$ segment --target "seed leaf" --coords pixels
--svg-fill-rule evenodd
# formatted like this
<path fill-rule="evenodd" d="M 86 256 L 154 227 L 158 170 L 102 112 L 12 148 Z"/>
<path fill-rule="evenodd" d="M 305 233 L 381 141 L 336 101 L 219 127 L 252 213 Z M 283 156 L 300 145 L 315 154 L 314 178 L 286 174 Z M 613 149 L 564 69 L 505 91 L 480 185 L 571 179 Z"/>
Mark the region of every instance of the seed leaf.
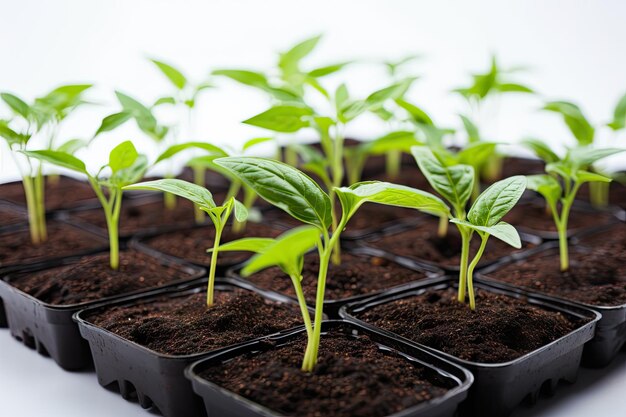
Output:
<path fill-rule="evenodd" d="M 536 191 L 544 197 L 550 207 L 555 207 L 562 195 L 562 188 L 558 181 L 553 176 L 543 174 L 541 175 L 533 175 L 527 176 L 527 188 Z"/>
<path fill-rule="evenodd" d="M 8 93 L 0 93 L 0 96 L 5 103 L 16 113 L 22 116 L 23 118 L 28 119 L 30 114 L 30 106 L 20 98 L 12 94 Z"/>
<path fill-rule="evenodd" d="M 175 179 L 159 179 L 161 180 L 148 181 L 126 186 L 123 188 L 126 190 L 150 190 L 167 192 L 189 200 L 191 201 L 204 210 L 209 210 L 216 207 L 212 194 L 205 188 L 183 180 Z"/>
<path fill-rule="evenodd" d="M 110 131 L 116 128 L 132 118 L 132 113 L 125 111 L 121 111 L 123 112 L 116 113 L 105 117 L 102 121 L 100 126 L 96 132 L 94 136 L 96 136 L 104 132 Z"/>
<path fill-rule="evenodd" d="M 238 222 L 243 222 L 247 220 L 248 216 L 248 211 L 246 207 L 240 202 L 237 200 L 233 198 L 233 210 L 235 218 Z"/>
<path fill-rule="evenodd" d="M 527 187 L 527 180 L 525 176 L 518 175 L 498 181 L 481 193 L 472 206 L 468 214 L 468 220 L 474 225 L 490 227 L 496 225 L 515 205 L 519 200 Z"/>
<path fill-rule="evenodd" d="M 264 252 L 269 246 L 275 242 L 275 239 L 271 238 L 264 238 L 248 237 L 225 243 L 220 245 L 218 249 L 219 252 L 226 251 L 247 251 L 259 253 Z M 207 253 L 213 252 L 214 248 L 207 249 Z"/>
<path fill-rule="evenodd" d="M 270 108 L 266 111 L 244 121 L 243 123 L 279 132 L 292 133 L 306 127 L 310 126 L 310 121 L 305 118 L 313 116 L 313 110 L 307 107 L 288 105 L 281 105 Z"/>
<path fill-rule="evenodd" d="M 263 158 L 253 157 L 229 157 L 216 159 L 214 162 L 230 171 L 250 187 L 260 196 L 272 204 L 284 210 L 295 218 L 305 223 L 311 224 L 325 230 L 331 225 L 331 218 L 330 199 L 315 181 L 297 169 L 281 162 Z"/>
<path fill-rule="evenodd" d="M 451 219 L 451 223 L 459 224 L 477 231 L 481 233 L 485 233 L 495 237 L 512 246 L 517 249 L 521 249 L 521 239 L 516 229 L 511 225 L 505 222 L 501 221 L 492 226 L 481 226 L 465 221 L 457 219 Z"/>
<path fill-rule="evenodd" d="M 128 168 L 133 165 L 138 156 L 138 153 L 135 147 L 131 141 L 125 141 L 116 146 L 111 152 L 109 156 L 109 166 L 114 173 L 123 169 Z"/>

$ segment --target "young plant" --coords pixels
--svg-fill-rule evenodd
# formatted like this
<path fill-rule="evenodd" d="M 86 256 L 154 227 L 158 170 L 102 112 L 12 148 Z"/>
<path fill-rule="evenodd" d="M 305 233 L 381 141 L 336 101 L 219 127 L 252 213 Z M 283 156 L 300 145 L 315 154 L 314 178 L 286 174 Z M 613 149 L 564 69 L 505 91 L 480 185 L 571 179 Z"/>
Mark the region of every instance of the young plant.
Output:
<path fill-rule="evenodd" d="M 543 196 L 552 215 L 558 232 L 560 252 L 560 263 L 561 271 L 566 271 L 569 267 L 568 238 L 568 224 L 570 212 L 577 193 L 582 184 L 597 182 L 607 183 L 611 182 L 611 178 L 589 171 L 592 164 L 608 156 L 624 151 L 623 149 L 612 148 L 602 149 L 592 149 L 580 147 L 568 150 L 565 157 L 561 158 L 545 143 L 536 139 L 527 139 L 522 143 L 535 152 L 538 157 L 546 162 L 545 169 L 548 175 L 536 175 L 528 176 L 528 188 L 537 192 Z"/>
<path fill-rule="evenodd" d="M 337 196 L 341 204 L 341 214 L 337 227 L 332 228 L 333 221 L 331 196 L 322 190 L 320 186 L 308 176 L 292 166 L 276 161 L 262 158 L 250 157 L 231 158 L 216 158 L 215 163 L 230 171 L 248 185 L 262 198 L 286 212 L 296 219 L 317 229 L 318 239 L 316 243 L 320 264 L 317 280 L 317 287 L 313 333 L 309 341 L 302 368 L 306 371 L 312 371 L 317 362 L 328 268 L 333 250 L 339 243 L 341 233 L 361 205 L 367 202 L 411 208 L 438 215 L 450 211 L 445 203 L 437 197 L 429 193 L 403 186 L 382 182 L 364 182 L 355 184 L 349 187 L 333 188 L 333 194 Z"/>
<path fill-rule="evenodd" d="M 109 154 L 108 163 L 100 168 L 96 175 L 91 175 L 88 171 L 84 162 L 69 153 L 48 150 L 28 151 L 23 152 L 27 157 L 50 163 L 60 167 L 72 170 L 86 176 L 101 204 L 104 211 L 109 236 L 110 252 L 110 267 L 116 271 L 119 267 L 119 222 L 124 186 L 136 182 L 143 177 L 148 166 L 146 157 L 138 153 L 131 141 L 125 141 L 115 147 Z M 107 169 L 111 172 L 108 176 L 100 176 Z"/>
<path fill-rule="evenodd" d="M 32 147 L 31 143 L 40 139 L 45 141 L 45 149 L 52 150 L 56 148 L 56 141 L 61 123 L 79 106 L 86 103 L 83 99 L 83 94 L 92 85 L 65 85 L 55 89 L 43 96 L 36 98 L 30 105 L 15 95 L 6 92 L 0 93 L 0 97 L 12 111 L 13 117 L 9 120 L 0 120 L 0 137 L 5 139 L 10 149 L 13 159 L 21 174 L 27 204 L 30 234 L 32 243 L 37 244 L 43 243 L 47 238 L 47 232 L 45 214 L 45 186 L 43 172 L 40 164 L 26 156 L 25 161 L 19 159 L 19 155 L 24 156 L 23 152 Z M 62 145 L 59 149 L 71 151 L 82 145 L 82 141 L 72 140 Z"/>
<path fill-rule="evenodd" d="M 611 128 L 615 132 L 626 128 L 626 93 L 620 99 L 616 105 L 614 110 L 613 117 L 612 121 L 606 125 Z"/>
<path fill-rule="evenodd" d="M 496 182 L 479 195 L 467 213 L 466 206 L 472 192 L 475 178 L 474 169 L 468 165 L 445 166 L 427 147 L 413 147 L 412 152 L 420 169 L 434 189 L 449 202 L 452 207 L 450 221 L 456 225 L 461 235 L 462 242 L 459 277 L 458 300 L 464 303 L 466 299 L 466 293 L 469 298 L 469 306 L 473 311 L 476 307 L 473 283 L 473 273 L 485 250 L 489 237 L 493 236 L 516 248 L 521 248 L 521 243 L 519 235 L 514 227 L 501 220 L 516 204 L 526 189 L 526 178 L 522 176 L 515 176 Z M 470 244 L 474 233 L 478 234 L 481 240 L 478 250 L 470 263 Z"/>
<path fill-rule="evenodd" d="M 125 186 L 124 189 L 131 190 L 148 190 L 166 192 L 189 200 L 206 213 L 207 213 L 215 227 L 215 234 L 213 250 L 211 257 L 207 291 L 207 306 L 211 307 L 214 303 L 214 297 L 215 277 L 220 243 L 222 234 L 230 216 L 233 212 L 237 221 L 244 222 L 248 214 L 244 206 L 238 201 L 232 197 L 225 201 L 221 206 L 217 206 L 210 191 L 203 187 L 178 179 L 163 179 L 161 180 L 149 181 Z"/>

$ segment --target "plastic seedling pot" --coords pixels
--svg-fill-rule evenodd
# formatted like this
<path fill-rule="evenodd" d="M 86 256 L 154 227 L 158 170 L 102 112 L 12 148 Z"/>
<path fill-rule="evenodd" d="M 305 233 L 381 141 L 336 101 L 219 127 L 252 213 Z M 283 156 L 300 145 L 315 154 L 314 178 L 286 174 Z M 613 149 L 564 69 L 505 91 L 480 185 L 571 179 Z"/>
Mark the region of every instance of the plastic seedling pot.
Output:
<path fill-rule="evenodd" d="M 387 249 L 383 247 L 378 247 L 377 241 L 383 238 L 387 238 L 396 236 L 396 239 L 402 239 L 401 233 L 410 231 L 429 219 L 423 216 L 415 222 L 398 224 L 376 233 L 369 234 L 362 241 L 353 243 L 365 253 L 369 253 L 376 256 L 394 258 L 396 262 L 400 263 L 410 268 L 435 268 L 443 270 L 450 273 L 459 271 L 459 263 L 450 258 L 442 261 L 436 261 L 406 254 L 394 253 L 393 249 Z M 498 258 L 490 259 L 483 258 L 478 264 L 478 268 L 482 268 L 505 259 L 517 259 L 525 256 L 526 252 L 540 245 L 543 241 L 541 237 L 526 233 L 520 233 L 520 237 L 523 245 L 522 249 L 515 251 L 512 247 L 507 247 L 507 254 Z M 432 227 L 433 236 L 436 234 L 437 226 L 433 222 Z M 496 242 L 497 238 L 491 238 L 490 243 Z M 459 239 L 459 255 L 460 253 L 460 237 Z M 452 223 L 448 227 L 455 227 Z"/>
<path fill-rule="evenodd" d="M 533 293 L 533 297 L 544 300 L 549 303 L 556 303 L 587 308 L 597 312 L 601 315 L 601 319 L 597 322 L 593 339 L 585 345 L 583 356 L 583 366 L 598 368 L 607 366 L 617 356 L 619 352 L 626 344 L 626 304 L 610 306 L 595 305 L 576 301 L 569 298 L 558 297 L 552 294 L 541 293 L 533 289 L 527 289 L 497 280 L 494 276 L 498 270 L 513 261 L 508 261 L 495 264 L 479 272 L 476 277 L 478 281 L 487 283 L 492 286 L 510 291 L 529 291 Z M 545 245 L 528 255 L 539 254 L 553 254 L 558 262 L 558 247 L 555 241 L 554 243 Z M 575 247 L 578 252 L 584 248 Z"/>
<path fill-rule="evenodd" d="M 4 304 L 5 317 L 12 335 L 27 346 L 36 350 L 44 356 L 49 356 L 62 368 L 70 371 L 81 370 L 91 366 L 92 360 L 88 345 L 81 336 L 77 325 L 72 319 L 73 314 L 87 307 L 106 304 L 119 299 L 133 299 L 143 294 L 160 291 L 160 288 L 178 288 L 188 286 L 205 274 L 205 270 L 201 268 L 166 259 L 157 259 L 161 264 L 174 266 L 190 276 L 183 280 L 175 281 L 163 287 L 141 290 L 88 302 L 68 305 L 55 305 L 46 303 L 18 289 L 11 285 L 12 274 L 4 276 L 0 281 L 0 306 Z M 51 263 L 46 267 L 70 265 L 80 258 L 73 258 Z"/>
<path fill-rule="evenodd" d="M 400 288 L 410 288 L 416 285 L 419 285 L 428 280 L 440 278 L 444 275 L 444 271 L 435 267 L 426 265 L 417 265 L 384 252 L 366 248 L 357 247 L 351 248 L 346 245 L 346 252 L 357 255 L 361 254 L 365 257 L 379 257 L 390 261 L 400 266 L 413 271 L 419 272 L 425 275 L 422 279 L 417 280 L 364 294 L 344 298 L 332 299 L 326 298 L 324 304 L 324 313 L 331 319 L 340 319 L 339 312 L 342 306 L 361 300 L 367 299 L 390 290 Z M 240 272 L 244 265 L 239 265 L 228 270 L 226 274 L 227 278 L 238 283 L 246 288 L 257 289 L 260 287 L 246 278 L 241 277 Z M 315 300 L 307 300 L 309 307 L 314 307 Z M 330 273 L 328 277 L 329 282 L 333 281 Z M 295 296 L 285 295 L 296 301 Z M 286 276 L 285 280 L 290 280 Z"/>
<path fill-rule="evenodd" d="M 463 409 L 470 415 L 485 417 L 507 417 L 525 398 L 534 402 L 542 391 L 554 392 L 560 380 L 575 382 L 585 343 L 593 338 L 596 324 L 600 318 L 600 314 L 586 308 L 556 301 L 549 301 L 524 291 L 498 288 L 482 283 L 474 283 L 479 290 L 505 295 L 524 300 L 530 304 L 542 308 L 560 312 L 571 317 L 586 318 L 588 322 L 566 335 L 542 347 L 511 361 L 503 363 L 481 363 L 464 360 L 443 352 L 417 343 L 393 333 L 367 323 L 357 318 L 359 314 L 374 307 L 401 299 L 422 294 L 429 291 L 455 287 L 456 278 L 451 277 L 425 283 L 420 287 L 389 292 L 380 296 L 345 306 L 341 310 L 341 316 L 348 321 L 360 324 L 372 330 L 410 345 L 424 348 L 469 370 L 474 375 L 475 380 Z"/>
<path fill-rule="evenodd" d="M 466 398 L 467 392 L 473 381 L 471 373 L 459 366 L 438 357 L 422 348 L 406 344 L 385 336 L 362 325 L 340 321 L 324 321 L 322 329 L 325 335 L 331 332 L 343 332 L 351 336 L 366 335 L 378 345 L 379 349 L 394 355 L 398 355 L 407 361 L 407 366 L 419 366 L 428 368 L 451 383 L 452 388 L 441 396 L 386 417 L 443 417 L 454 416 L 460 403 Z M 269 349 L 273 346 L 281 346 L 300 336 L 305 330 L 301 328 L 289 333 L 272 337 L 272 345 L 264 341 L 258 341 L 212 354 L 188 367 L 184 374 L 192 383 L 193 389 L 203 400 L 208 416 L 233 417 L 277 417 L 283 415 L 225 389 L 201 377 L 202 371 L 230 360 L 241 355 L 258 352 Z"/>
<path fill-rule="evenodd" d="M 210 351 L 186 355 L 170 355 L 157 352 L 95 325 L 88 321 L 88 317 L 104 307 L 98 306 L 80 311 L 73 316 L 78 325 L 81 333 L 90 346 L 99 383 L 105 388 L 116 383 L 123 398 L 130 399 L 135 395 L 140 405 L 144 408 L 156 407 L 164 417 L 192 417 L 204 415 L 204 409 L 199 398 L 192 391 L 191 384 L 184 376 L 184 369 L 192 363 L 209 355 L 249 343 L 260 338 L 256 338 L 231 346 Z M 131 300 L 121 300 L 106 306 L 131 306 L 140 302 L 144 303 L 167 296 L 174 298 L 206 291 L 206 284 L 203 280 L 186 289 L 165 289 Z M 216 283 L 215 291 L 230 291 L 237 289 L 253 291 L 270 300 L 293 304 L 290 299 L 268 291 L 249 290 L 236 284 Z"/>

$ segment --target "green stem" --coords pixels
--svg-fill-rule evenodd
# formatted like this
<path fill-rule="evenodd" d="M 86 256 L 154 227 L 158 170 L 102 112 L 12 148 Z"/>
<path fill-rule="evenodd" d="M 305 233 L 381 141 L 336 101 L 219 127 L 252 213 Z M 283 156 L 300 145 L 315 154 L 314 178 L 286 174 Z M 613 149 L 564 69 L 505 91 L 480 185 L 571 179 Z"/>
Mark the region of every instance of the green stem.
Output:
<path fill-rule="evenodd" d="M 208 280 L 207 293 L 207 306 L 210 307 L 214 304 L 214 298 L 215 276 L 216 272 L 218 255 L 220 242 L 223 229 L 223 225 L 221 221 L 214 221 L 215 225 L 215 236 L 212 254 L 211 255 L 210 267 Z"/>
<path fill-rule="evenodd" d="M 467 277 L 467 285 L 469 298 L 470 308 L 471 310 L 475 310 L 476 306 L 475 299 L 475 294 L 473 284 L 473 273 L 475 268 L 479 262 L 484 252 L 489 236 L 490 235 L 486 233 L 481 235 L 481 244 L 476 254 L 473 259 L 468 268 Z"/>
<path fill-rule="evenodd" d="M 307 370 L 305 368 L 310 360 L 309 356 L 311 352 L 308 346 L 312 343 L 313 335 L 313 329 L 311 320 L 301 283 L 302 277 L 295 275 L 290 275 L 297 297 L 298 303 L 300 308 L 307 334 L 308 340 L 307 347 L 303 361 L 302 368 L 303 372 Z"/>
<path fill-rule="evenodd" d="M 471 232 L 462 226 L 458 226 L 462 239 L 462 247 L 460 263 L 459 280 L 458 297 L 458 301 L 464 303 L 466 296 L 467 278 L 469 255 L 469 250 L 471 238 Z"/>
<path fill-rule="evenodd" d="M 121 209 L 122 195 L 122 191 L 113 189 L 111 192 L 109 210 L 105 210 L 105 212 L 109 237 L 110 251 L 110 265 L 113 270 L 119 270 L 119 218 Z"/>
<path fill-rule="evenodd" d="M 438 231 L 438 235 L 440 238 L 444 238 L 447 234 L 449 221 L 447 215 L 441 215 L 439 219 Z"/>
<path fill-rule="evenodd" d="M 341 133 L 341 126 L 337 125 L 336 128 L 336 132 L 333 149 L 332 181 L 333 187 L 329 191 L 329 195 L 331 203 L 332 223 L 332 234 L 338 236 L 342 231 L 338 225 L 336 209 L 336 193 L 334 192 L 334 188 L 335 187 L 340 187 L 343 181 L 344 174 L 343 161 L 343 147 L 344 139 Z M 338 265 L 341 263 L 341 249 L 339 239 L 335 239 L 335 243 L 331 246 L 333 250 L 332 258 L 333 264 Z"/>
<path fill-rule="evenodd" d="M 395 179 L 399 176 L 401 163 L 402 154 L 401 151 L 395 150 L 391 150 L 386 155 L 386 170 L 387 178 L 391 180 Z"/>
<path fill-rule="evenodd" d="M 28 214 L 29 223 L 29 227 L 31 238 L 32 243 L 36 245 L 42 243 L 40 236 L 39 229 L 39 223 L 37 214 L 37 210 L 35 193 L 33 183 L 33 178 L 29 176 L 24 176 L 22 180 L 26 198 Z"/>
<path fill-rule="evenodd" d="M 595 208 L 604 208 L 608 205 L 609 201 L 609 191 L 610 183 L 600 182 L 589 182 L 590 197 L 590 201 Z"/>
<path fill-rule="evenodd" d="M 177 204 L 176 200 L 176 196 L 172 193 L 164 192 L 164 203 L 165 209 L 169 211 L 173 211 L 176 207 Z M 168 174 L 164 176 L 166 177 L 164 178 L 169 179 L 173 178 L 172 174 Z"/>
<path fill-rule="evenodd" d="M 41 163 L 38 168 L 34 183 L 37 213 L 38 226 L 40 238 L 42 242 L 47 241 L 47 232 L 45 212 L 45 181 L 43 175 Z"/>
<path fill-rule="evenodd" d="M 569 267 L 569 259 L 568 238 L 567 234 L 568 230 L 568 221 L 572 205 L 581 184 L 575 181 L 574 184 L 567 187 L 568 190 L 562 202 L 562 207 L 560 216 L 554 214 L 555 223 L 558 229 L 560 256 L 560 265 L 561 271 L 567 271 Z M 570 184 L 567 180 L 565 184 Z M 556 212 L 555 207 L 552 211 Z"/>
<path fill-rule="evenodd" d="M 192 168 L 194 176 L 194 183 L 200 186 L 205 187 L 205 168 L 200 166 L 195 166 Z M 194 216 L 196 224 L 200 224 L 204 223 L 206 216 L 205 212 L 200 209 L 198 205 L 194 204 Z"/>
<path fill-rule="evenodd" d="M 296 150 L 291 144 L 285 146 L 285 163 L 286 163 L 294 167 L 298 167 L 298 154 Z"/>

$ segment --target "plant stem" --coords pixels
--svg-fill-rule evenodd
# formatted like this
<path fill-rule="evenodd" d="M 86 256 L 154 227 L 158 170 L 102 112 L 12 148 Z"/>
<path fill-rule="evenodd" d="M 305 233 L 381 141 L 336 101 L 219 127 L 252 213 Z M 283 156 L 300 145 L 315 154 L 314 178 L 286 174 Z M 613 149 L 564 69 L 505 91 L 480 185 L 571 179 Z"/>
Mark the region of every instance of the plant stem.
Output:
<path fill-rule="evenodd" d="M 438 234 L 439 238 L 444 238 L 447 234 L 449 221 L 447 215 L 441 215 L 439 219 Z"/>
<path fill-rule="evenodd" d="M 167 211 L 173 211 L 176 207 L 177 203 L 176 201 L 176 197 L 173 193 L 164 192 L 164 205 Z M 168 174 L 164 176 L 166 179 L 170 179 L 174 177 L 170 174 Z"/>
<path fill-rule="evenodd" d="M 386 155 L 386 172 L 388 179 L 392 180 L 397 178 L 399 176 L 401 163 L 402 155 L 401 151 L 395 150 L 391 150 Z"/>
<path fill-rule="evenodd" d="M 340 187 L 343 181 L 344 174 L 343 161 L 343 149 L 344 139 L 342 134 L 340 132 L 342 128 L 338 125 L 336 126 L 335 139 L 333 144 L 332 167 L 332 181 L 334 187 Z M 338 225 L 336 209 L 336 194 L 333 189 L 329 190 L 329 195 L 331 203 L 332 223 L 332 229 L 333 235 L 342 233 Z M 341 263 L 341 249 L 339 239 L 335 239 L 335 243 L 332 245 L 333 253 L 333 264 L 338 265 Z"/>
<path fill-rule="evenodd" d="M 476 254 L 473 259 L 468 268 L 467 277 L 467 285 L 469 298 L 470 308 L 471 310 L 475 310 L 476 305 L 475 300 L 475 294 L 473 284 L 473 273 L 475 268 L 479 262 L 482 256 L 488 240 L 490 235 L 486 233 L 481 235 L 481 244 Z"/>
<path fill-rule="evenodd" d="M 214 218 L 215 230 L 216 230 L 212 254 L 211 255 L 210 267 L 208 280 L 207 293 L 207 306 L 210 307 L 214 304 L 214 298 L 215 276 L 216 271 L 219 248 L 223 227 L 224 226 L 221 221 L 217 220 L 216 222 Z"/>
<path fill-rule="evenodd" d="M 312 342 L 313 336 L 313 329 L 309 311 L 307 306 L 306 299 L 303 292 L 301 283 L 302 277 L 295 275 L 290 275 L 297 297 L 298 303 L 300 308 L 307 334 L 308 339 L 307 346 L 304 359 L 303 358 L 302 370 L 306 371 L 305 367 L 306 367 L 310 359 L 309 358 L 310 352 L 309 346 Z"/>
<path fill-rule="evenodd" d="M 561 271 L 568 271 L 569 266 L 568 231 L 568 221 L 571 209 L 576 195 L 580 187 L 580 183 L 576 182 L 572 185 L 566 180 L 567 188 L 567 192 L 564 199 L 562 201 L 562 206 L 560 216 L 556 215 L 554 216 L 556 227 L 557 225 L 559 239 L 560 259 L 560 267 Z M 556 208 L 552 210 L 556 212 Z"/>
<path fill-rule="evenodd" d="M 39 228 L 39 223 L 37 213 L 35 192 L 33 186 L 33 178 L 29 176 L 24 176 L 22 180 L 26 198 L 28 214 L 30 234 L 32 243 L 38 245 L 42 242 L 40 237 Z"/>
<path fill-rule="evenodd" d="M 469 249 L 471 238 L 471 232 L 467 228 L 462 226 L 458 226 L 462 239 L 462 247 L 460 263 L 459 280 L 458 297 L 458 301 L 464 303 L 466 296 L 467 278 L 469 255 Z"/>
<path fill-rule="evenodd" d="M 106 218 L 109 237 L 110 251 L 110 265 L 113 270 L 119 270 L 119 219 L 121 207 L 122 195 L 122 190 L 111 190 L 111 198 L 109 207 L 105 211 Z"/>
<path fill-rule="evenodd" d="M 194 176 L 194 183 L 200 186 L 205 187 L 205 169 L 198 165 L 192 168 Z M 194 204 L 194 216 L 196 224 L 202 224 L 205 220 L 206 217 L 205 212 L 200 209 L 198 205 Z"/>
<path fill-rule="evenodd" d="M 590 182 L 589 185 L 590 197 L 590 201 L 595 208 L 605 208 L 609 203 L 609 191 L 610 183 L 600 182 Z"/>
<path fill-rule="evenodd" d="M 294 167 L 298 167 L 298 155 L 295 149 L 292 145 L 289 144 L 285 146 L 285 163 L 286 163 Z"/>
<path fill-rule="evenodd" d="M 36 204 L 37 211 L 38 227 L 39 231 L 40 239 L 43 242 L 47 240 L 47 231 L 45 213 L 45 183 L 42 171 L 42 167 L 40 163 L 35 177 L 34 184 Z"/>

